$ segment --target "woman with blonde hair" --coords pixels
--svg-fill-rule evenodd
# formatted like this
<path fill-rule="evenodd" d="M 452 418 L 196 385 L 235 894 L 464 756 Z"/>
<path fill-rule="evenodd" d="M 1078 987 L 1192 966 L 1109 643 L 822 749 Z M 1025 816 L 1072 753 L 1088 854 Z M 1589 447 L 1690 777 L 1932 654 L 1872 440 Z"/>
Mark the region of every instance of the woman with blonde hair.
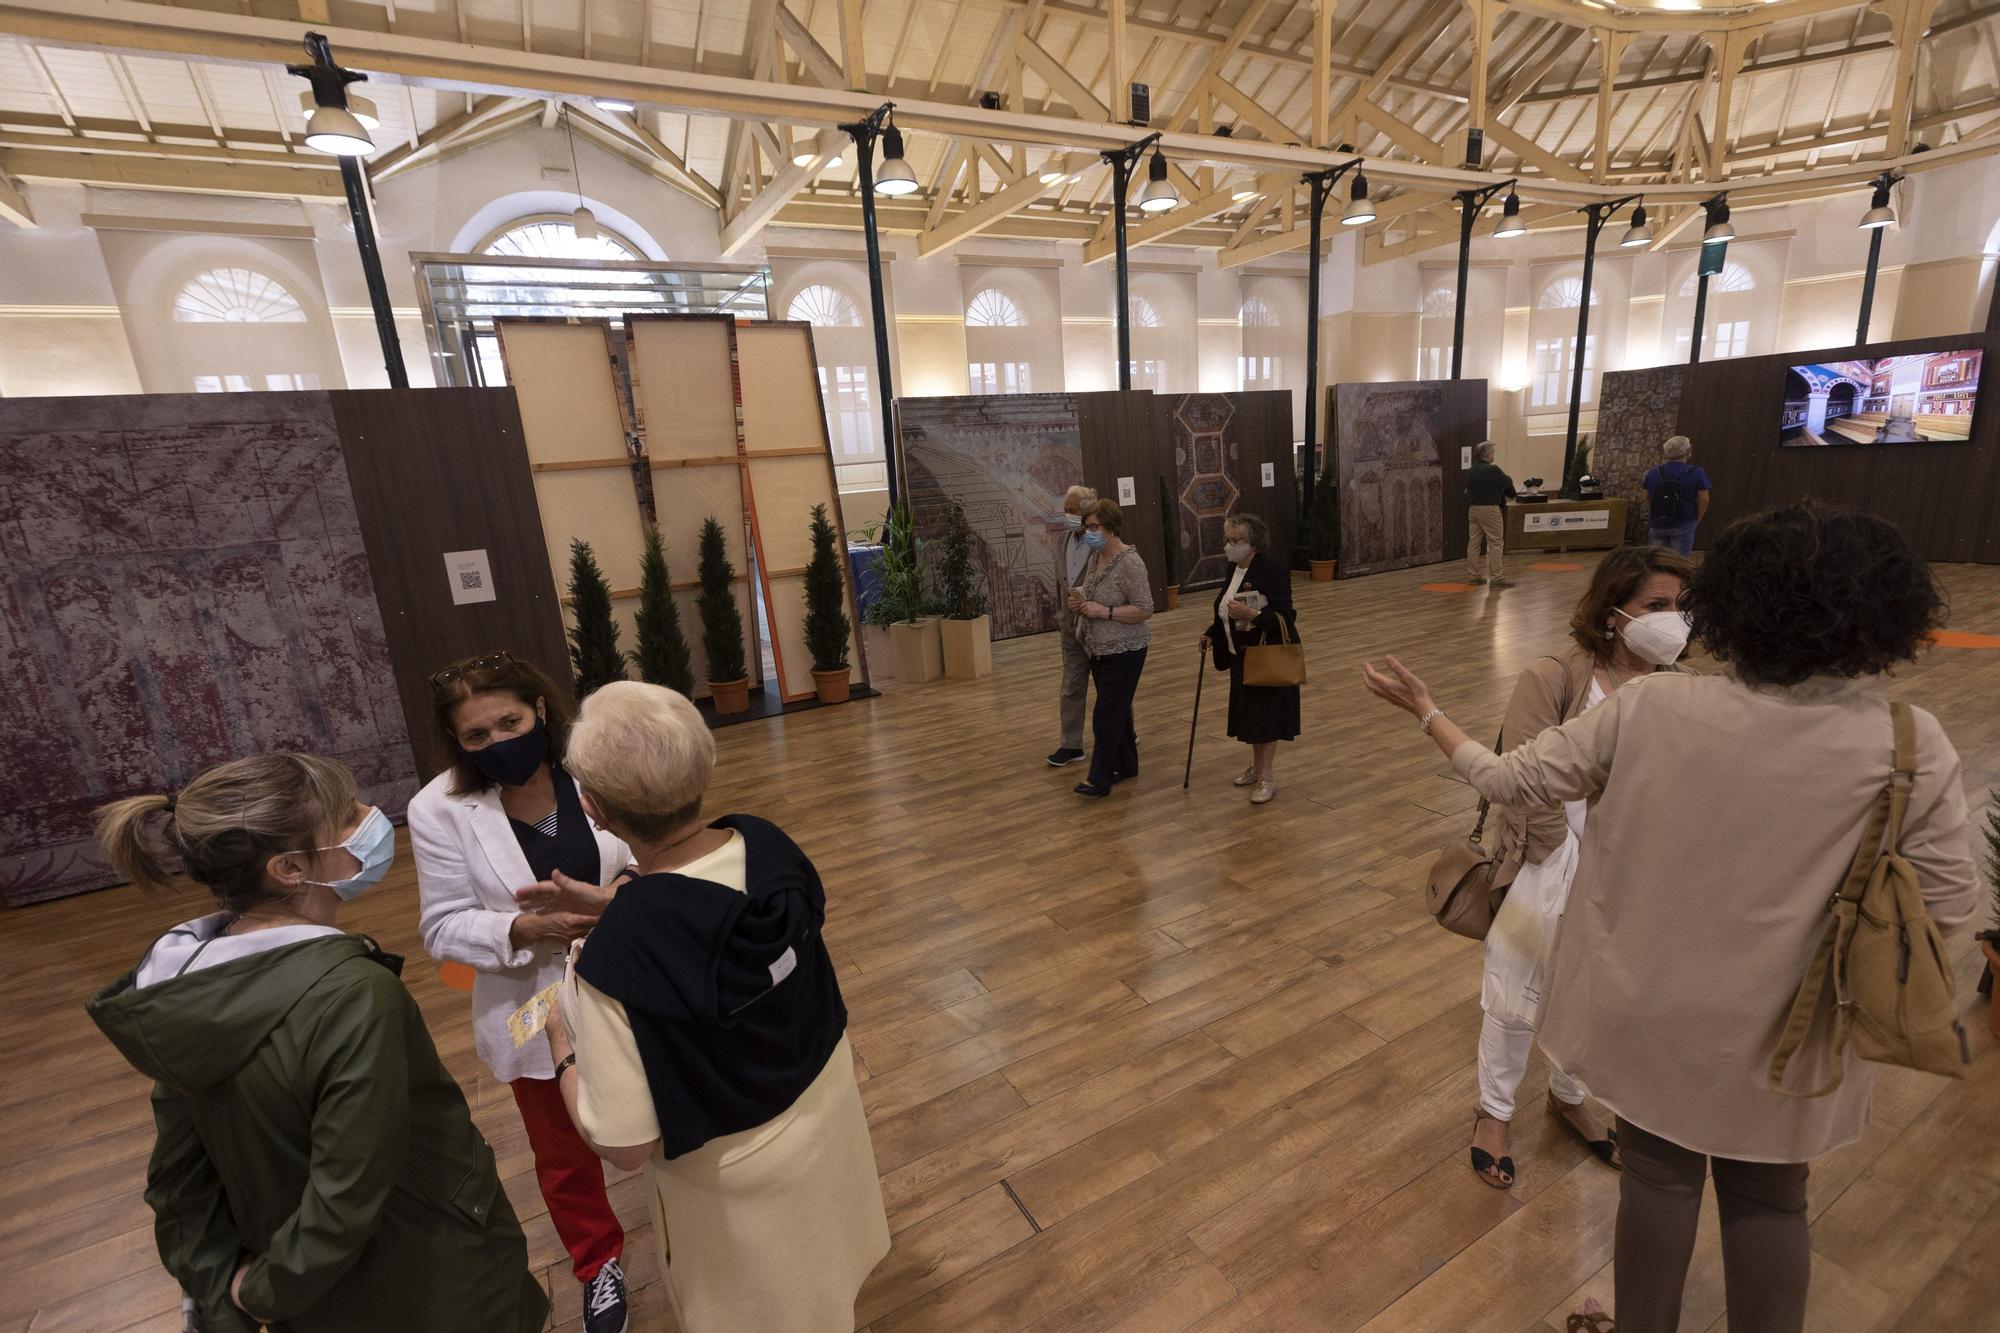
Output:
<path fill-rule="evenodd" d="M 98 828 L 108 861 L 143 890 L 167 886 L 170 862 L 147 836 L 156 816 L 166 848 L 222 910 L 182 924 L 155 941 L 133 971 L 91 998 L 90 1016 L 135 1067 L 152 1079 L 156 1137 L 145 1190 L 161 1256 L 211 1333 L 270 1326 L 302 1333 L 362 1333 L 392 1327 L 451 1333 L 532 1333 L 543 1325 L 548 1301 L 528 1267 L 525 1239 L 457 1082 L 443 1068 L 415 1003 L 398 978 L 402 960 L 335 926 L 341 905 L 380 881 L 395 856 L 395 830 L 381 811 L 361 804 L 349 769 L 332 760 L 287 753 L 231 761 L 198 775 L 175 796 L 135 796 L 103 807 Z"/>
<path fill-rule="evenodd" d="M 622 1169 L 645 1168 L 669 1295 L 680 1327 L 691 1333 L 768 1329 L 799 1333 L 851 1333 L 860 1285 L 890 1248 L 886 1216 L 846 1032 L 847 1012 L 822 934 L 825 900 L 818 874 L 806 854 L 773 824 L 744 814 L 703 822 L 702 804 L 716 758 L 712 737 L 694 705 L 674 691 L 637 682 L 613 682 L 585 700 L 565 757 L 593 819 L 630 845 L 639 874 L 617 886 L 591 935 L 570 949 L 570 966 L 547 1031 L 558 1084 L 575 1124 L 600 1154 Z M 588 911 L 597 901 L 588 890 L 568 906 Z"/>

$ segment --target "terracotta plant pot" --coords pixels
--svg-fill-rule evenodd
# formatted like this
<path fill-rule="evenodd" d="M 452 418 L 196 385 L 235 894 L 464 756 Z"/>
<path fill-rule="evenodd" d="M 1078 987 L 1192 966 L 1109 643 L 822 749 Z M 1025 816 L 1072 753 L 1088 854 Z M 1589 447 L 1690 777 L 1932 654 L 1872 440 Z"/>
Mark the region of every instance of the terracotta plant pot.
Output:
<path fill-rule="evenodd" d="M 1165 609 L 1170 611 L 1177 609 L 1179 590 L 1178 586 L 1169 585 L 1165 590 Z"/>
<path fill-rule="evenodd" d="M 896 623 L 890 627 L 892 655 L 896 663 L 895 673 L 897 680 L 913 683 L 925 683 L 940 678 L 943 673 L 941 633 L 938 620 L 933 617 L 919 620 Z"/>
<path fill-rule="evenodd" d="M 1309 560 L 1311 572 L 1311 582 L 1329 582 L 1334 580 L 1337 562 L 1333 560 L 1324 560 L 1313 559 Z"/>
<path fill-rule="evenodd" d="M 709 686 L 715 711 L 720 715 L 731 715 L 748 712 L 748 677 L 726 682 L 710 681 Z"/>
<path fill-rule="evenodd" d="M 835 704 L 847 702 L 851 696 L 851 667 L 844 665 L 835 669 L 824 671 L 814 668 L 811 673 L 815 682 L 817 697 L 821 704 Z"/>
<path fill-rule="evenodd" d="M 1989 998 L 1989 1029 L 1996 1038 L 2000 1038 L 2000 951 L 1991 940 L 1981 940 L 1980 947 L 1988 970 L 1994 979 Z"/>
<path fill-rule="evenodd" d="M 972 619 L 944 619 L 939 624 L 944 675 L 953 679 L 974 679 L 990 675 L 992 666 L 990 617 L 982 615 Z"/>

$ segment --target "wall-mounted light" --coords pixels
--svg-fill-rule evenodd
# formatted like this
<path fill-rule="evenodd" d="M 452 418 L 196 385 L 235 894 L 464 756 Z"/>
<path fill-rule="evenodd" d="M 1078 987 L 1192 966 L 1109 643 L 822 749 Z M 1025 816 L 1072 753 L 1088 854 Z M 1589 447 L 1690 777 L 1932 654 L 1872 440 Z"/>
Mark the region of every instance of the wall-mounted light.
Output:
<path fill-rule="evenodd" d="M 1148 181 L 1138 194 L 1137 205 L 1141 211 L 1151 214 L 1162 213 L 1178 206 L 1181 201 L 1178 191 L 1168 177 L 1168 165 L 1162 153 L 1156 148 L 1148 161 Z"/>
<path fill-rule="evenodd" d="M 921 187 L 905 157 L 903 137 L 891 119 L 882 136 L 884 157 L 874 174 L 874 189 L 876 193 L 891 197 L 900 197 L 914 193 Z"/>
<path fill-rule="evenodd" d="M 1874 183 L 1870 207 L 1858 224 L 1859 229 L 1879 229 L 1894 225 L 1898 219 L 1890 202 L 1890 193 L 1894 180 L 1886 173 Z"/>
<path fill-rule="evenodd" d="M 1260 197 L 1261 192 L 1252 184 L 1247 183 L 1232 192 L 1232 203 L 1242 203 Z"/>
<path fill-rule="evenodd" d="M 1634 248 L 1650 244 L 1653 239 L 1653 233 L 1647 222 L 1647 217 L 1643 202 L 1634 207 L 1629 227 L 1619 243 L 1622 248 Z"/>
<path fill-rule="evenodd" d="M 380 128 L 380 119 L 375 103 L 363 96 L 350 92 L 345 97 L 346 108 L 369 133 Z M 319 108 L 312 90 L 308 89 L 300 93 L 301 115 L 309 121 Z"/>
<path fill-rule="evenodd" d="M 1376 219 L 1377 213 L 1368 196 L 1368 188 L 1364 172 L 1357 170 L 1350 188 L 1350 202 L 1343 212 L 1340 221 L 1343 226 L 1359 226 Z"/>
<path fill-rule="evenodd" d="M 1494 228 L 1493 235 L 1497 238 L 1511 238 L 1525 233 L 1527 229 L 1520 215 L 1520 201 L 1517 193 L 1510 190 L 1504 201 L 1502 215 Z"/>
<path fill-rule="evenodd" d="M 1721 244 L 1734 239 L 1735 233 L 1730 221 L 1730 211 L 1725 196 L 1721 195 L 1705 204 L 1707 225 L 1702 239 L 1704 245 Z"/>

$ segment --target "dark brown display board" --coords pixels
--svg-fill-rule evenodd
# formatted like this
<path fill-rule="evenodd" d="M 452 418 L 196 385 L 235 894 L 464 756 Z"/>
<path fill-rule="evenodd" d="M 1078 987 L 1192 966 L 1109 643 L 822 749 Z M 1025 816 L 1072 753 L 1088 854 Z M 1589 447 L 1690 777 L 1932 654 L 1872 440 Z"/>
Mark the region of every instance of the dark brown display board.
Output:
<path fill-rule="evenodd" d="M 1174 469 L 1172 480 L 1180 533 L 1178 581 L 1186 590 L 1216 586 L 1226 580 L 1229 568 L 1223 553 L 1223 527 L 1229 515 L 1246 512 L 1262 517 L 1271 531 L 1270 555 L 1289 566 L 1296 522 L 1297 492 L 1290 436 L 1290 393 L 1275 390 L 1159 396 L 1158 406 Z"/>
<path fill-rule="evenodd" d="M 1677 413 L 1678 429 L 1694 442 L 1693 462 L 1707 470 L 1713 484 L 1710 512 L 1696 535 L 1702 545 L 1735 518 L 1807 495 L 1828 503 L 1851 505 L 1897 523 L 1922 553 L 1930 560 L 2000 563 L 2000 384 L 1987 383 L 1972 425 L 1972 437 L 1966 442 L 1874 444 L 1813 448 L 1779 446 L 1785 374 L 1790 365 L 1974 348 L 1985 351 L 1987 366 L 2000 366 L 2000 333 L 1974 332 L 1968 334 L 1699 363 L 1688 372 Z"/>
<path fill-rule="evenodd" d="M 513 389 L 352 390 L 328 395 L 339 431 L 400 702 L 420 773 L 427 780 L 449 761 L 434 735 L 429 677 L 440 667 L 474 654 L 503 649 L 533 662 L 566 687 L 572 680 L 560 604 L 548 560 L 523 431 Z M 454 603 L 453 589 L 463 576 L 447 568 L 446 553 L 483 551 L 492 599 Z"/>
<path fill-rule="evenodd" d="M 1455 559 L 1466 549 L 1467 521 L 1464 493 L 1465 452 L 1486 438 L 1487 387 L 1484 380 L 1339 384 L 1327 390 L 1328 454 L 1333 458 L 1340 498 L 1339 577 L 1346 578 Z"/>

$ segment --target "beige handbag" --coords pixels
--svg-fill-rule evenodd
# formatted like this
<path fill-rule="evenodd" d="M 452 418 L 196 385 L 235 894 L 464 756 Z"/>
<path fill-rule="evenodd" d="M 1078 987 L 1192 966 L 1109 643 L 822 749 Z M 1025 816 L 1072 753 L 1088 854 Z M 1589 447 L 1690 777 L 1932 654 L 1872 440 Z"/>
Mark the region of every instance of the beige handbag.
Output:
<path fill-rule="evenodd" d="M 1249 646 L 1243 650 L 1243 668 L 1242 681 L 1245 686 L 1265 688 L 1302 686 L 1306 681 L 1304 652 L 1295 627 L 1279 615 L 1280 631 L 1290 630 L 1291 641 Z"/>
<path fill-rule="evenodd" d="M 1426 887 L 1426 905 L 1437 922 L 1449 932 L 1482 941 L 1490 931 L 1495 915 L 1507 889 L 1496 885 L 1499 857 L 1483 848 L 1482 835 L 1490 804 L 1482 797 L 1475 826 L 1468 839 L 1441 852 L 1432 865 Z"/>
<path fill-rule="evenodd" d="M 1914 721 L 1908 703 L 1891 702 L 1895 744 L 1893 773 L 1870 813 L 1859 848 L 1839 890 L 1830 901 L 1831 914 L 1806 975 L 1795 996 L 1767 1074 L 1769 1087 L 1785 1095 L 1815 1097 L 1831 1093 L 1842 1084 L 1849 1042 L 1863 1059 L 1961 1078 L 1972 1059 L 1965 1033 L 1956 1016 L 1956 979 L 1941 936 L 1925 910 L 1916 871 L 1898 849 L 1915 773 Z M 1786 1067 L 1802 1045 L 1819 1012 L 1831 1007 L 1830 1081 L 1815 1091 L 1796 1094 L 1781 1086 Z"/>

